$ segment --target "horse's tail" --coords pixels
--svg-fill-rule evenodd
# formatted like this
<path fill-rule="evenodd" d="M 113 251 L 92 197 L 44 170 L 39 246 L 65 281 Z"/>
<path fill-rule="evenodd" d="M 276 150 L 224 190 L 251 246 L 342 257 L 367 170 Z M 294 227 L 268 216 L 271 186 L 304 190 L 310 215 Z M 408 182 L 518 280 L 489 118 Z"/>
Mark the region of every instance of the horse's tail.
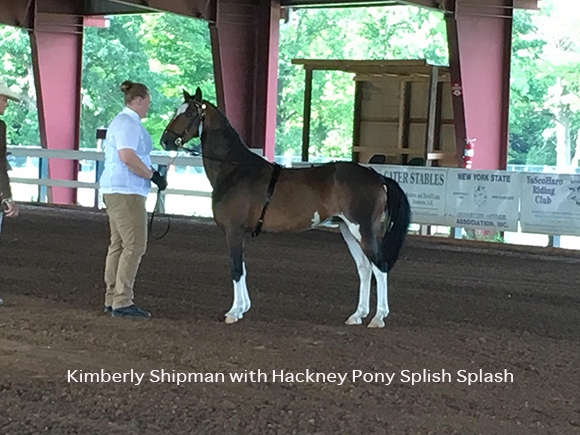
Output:
<path fill-rule="evenodd" d="M 382 179 L 387 191 L 386 218 L 386 231 L 381 244 L 381 258 L 386 267 L 387 272 L 391 270 L 397 259 L 401 248 L 406 237 L 408 227 L 411 221 L 411 211 L 407 196 L 396 181 L 388 177 L 381 175 Z"/>

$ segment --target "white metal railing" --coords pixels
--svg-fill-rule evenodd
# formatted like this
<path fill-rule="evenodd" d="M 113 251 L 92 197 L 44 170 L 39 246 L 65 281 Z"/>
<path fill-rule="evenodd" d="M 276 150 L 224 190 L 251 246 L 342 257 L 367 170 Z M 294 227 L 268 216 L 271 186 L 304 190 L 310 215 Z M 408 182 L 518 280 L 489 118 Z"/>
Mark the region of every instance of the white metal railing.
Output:
<path fill-rule="evenodd" d="M 15 157 L 29 157 L 43 159 L 56 158 L 77 161 L 81 161 L 85 160 L 99 162 L 104 162 L 104 151 L 90 150 L 69 150 L 47 149 L 36 147 L 8 146 L 8 152 Z M 42 178 L 35 179 L 18 177 L 11 177 L 11 183 L 17 183 L 51 187 L 85 188 L 94 189 L 96 194 L 99 188 L 98 179 L 93 182 L 87 182 L 79 181 Z M 172 161 L 175 166 L 181 166 L 203 167 L 203 162 L 201 157 L 196 157 L 184 155 L 179 155 Z M 211 197 L 211 192 L 193 190 L 167 188 L 165 194 L 207 197 Z M 152 154 L 152 163 L 156 165 L 168 165 L 172 159 L 170 155 Z M 155 186 L 150 190 L 153 192 L 158 192 Z M 101 174 L 96 173 L 97 177 Z"/>
<path fill-rule="evenodd" d="M 90 189 L 94 191 L 94 206 L 99 206 L 99 189 L 98 178 L 103 166 L 104 152 L 96 150 L 50 150 L 37 147 L 9 146 L 8 151 L 13 157 L 39 158 L 43 163 L 38 167 L 47 166 L 48 159 L 53 158 L 70 160 L 80 162 L 95 161 L 95 170 L 94 181 L 79 181 L 50 179 L 44 175 L 48 172 L 39 170 L 35 178 L 17 177 L 15 173 L 11 173 L 11 182 L 15 184 L 34 185 L 38 186 L 39 191 L 48 187 L 61 187 L 81 189 Z M 201 202 L 211 197 L 211 188 L 207 179 L 202 173 L 204 169 L 196 171 L 198 176 L 195 188 L 203 187 L 207 190 L 167 188 L 161 196 L 170 196 L 174 204 L 184 202 L 178 196 L 198 197 Z M 171 162 L 178 167 L 203 168 L 203 161 L 201 157 L 196 157 L 180 154 L 174 159 L 167 153 L 154 152 L 152 156 L 152 163 L 156 165 L 167 165 Z M 203 216 L 211 216 L 211 208 L 208 201 L 204 206 L 206 211 L 201 212 Z M 560 236 L 550 236 L 549 244 L 558 245 L 560 240 Z M 293 162 L 292 167 L 303 167 L 310 166 L 314 163 L 303 163 Z M 577 237 L 563 236 L 574 238 L 574 246 L 565 246 L 577 249 L 580 245 L 580 239 L 576 242 Z M 174 210 L 173 212 L 180 214 L 190 214 L 189 210 L 183 213 L 185 206 Z M 189 178 L 186 180 L 177 178 L 176 185 L 184 185 L 184 181 L 189 183 Z M 151 192 L 156 194 L 157 188 L 153 185 Z M 252 150 L 260 155 L 262 150 Z M 85 178 L 93 176 L 85 172 Z M 93 199 L 89 197 L 87 203 L 91 203 Z M 520 244 L 520 240 L 510 242 Z M 26 176 L 31 172 L 26 170 Z M 507 231 L 506 234 L 515 234 Z M 191 171 L 186 176 L 191 176 Z M 38 198 L 42 197 L 39 193 Z"/>

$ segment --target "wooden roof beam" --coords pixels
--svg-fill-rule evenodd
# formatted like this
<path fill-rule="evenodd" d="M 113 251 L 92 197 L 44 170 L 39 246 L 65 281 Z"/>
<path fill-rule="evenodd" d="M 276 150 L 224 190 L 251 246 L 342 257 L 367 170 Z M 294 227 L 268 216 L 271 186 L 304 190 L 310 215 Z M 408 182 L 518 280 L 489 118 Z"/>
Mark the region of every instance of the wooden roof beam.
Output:
<path fill-rule="evenodd" d="M 338 7 L 391 6 L 402 5 L 419 6 L 442 11 L 453 11 L 453 0 L 360 0 L 280 0 L 283 7 Z M 538 9 L 538 0 L 514 0 L 514 4 L 513 8 L 518 9 Z M 475 5 L 484 6 L 494 3 L 483 0 L 468 0 Z"/>
<path fill-rule="evenodd" d="M 189 17 L 203 19 L 211 22 L 215 22 L 216 16 L 216 0 L 174 0 L 170 1 L 164 0 L 148 0 L 145 2 L 142 0 L 108 0 L 107 3 L 111 3 L 128 7 L 132 7 L 143 12 L 140 13 L 149 12 L 168 12 Z M 89 2 L 98 5 L 104 1 L 92 0 Z M 96 12 L 97 15 L 102 12 Z"/>

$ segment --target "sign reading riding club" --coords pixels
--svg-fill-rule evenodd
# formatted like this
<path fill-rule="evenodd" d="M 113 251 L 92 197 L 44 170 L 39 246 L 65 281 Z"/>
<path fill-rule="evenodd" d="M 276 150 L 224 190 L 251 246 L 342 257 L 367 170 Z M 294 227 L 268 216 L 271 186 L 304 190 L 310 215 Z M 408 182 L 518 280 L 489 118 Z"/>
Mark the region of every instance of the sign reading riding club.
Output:
<path fill-rule="evenodd" d="M 455 227 L 487 229 L 505 231 L 517 231 L 520 179 L 518 173 L 499 171 L 485 171 L 454 169 L 449 169 L 446 196 L 447 200 L 446 207 L 446 224 Z"/>
<path fill-rule="evenodd" d="M 370 165 L 380 173 L 395 180 L 399 184 L 406 194 L 410 203 L 412 212 L 412 218 L 414 223 L 424 224 L 445 225 L 445 193 L 446 189 L 447 169 L 432 168 L 407 167 L 386 165 Z"/>
<path fill-rule="evenodd" d="M 522 231 L 535 233 L 580 235 L 580 175 L 529 173 L 524 173 L 521 191 L 521 204 L 520 219 Z"/>

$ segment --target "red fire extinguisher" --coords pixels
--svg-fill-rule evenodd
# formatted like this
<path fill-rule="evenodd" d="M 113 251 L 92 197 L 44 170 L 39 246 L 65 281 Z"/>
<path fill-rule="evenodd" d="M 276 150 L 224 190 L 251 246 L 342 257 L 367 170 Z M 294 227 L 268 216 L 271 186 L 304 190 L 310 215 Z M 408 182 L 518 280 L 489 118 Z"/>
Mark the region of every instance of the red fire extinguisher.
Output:
<path fill-rule="evenodd" d="M 464 149 L 463 155 L 464 163 L 464 168 L 467 169 L 471 169 L 473 160 L 474 152 L 474 143 L 477 139 L 466 139 L 466 143 Z"/>

